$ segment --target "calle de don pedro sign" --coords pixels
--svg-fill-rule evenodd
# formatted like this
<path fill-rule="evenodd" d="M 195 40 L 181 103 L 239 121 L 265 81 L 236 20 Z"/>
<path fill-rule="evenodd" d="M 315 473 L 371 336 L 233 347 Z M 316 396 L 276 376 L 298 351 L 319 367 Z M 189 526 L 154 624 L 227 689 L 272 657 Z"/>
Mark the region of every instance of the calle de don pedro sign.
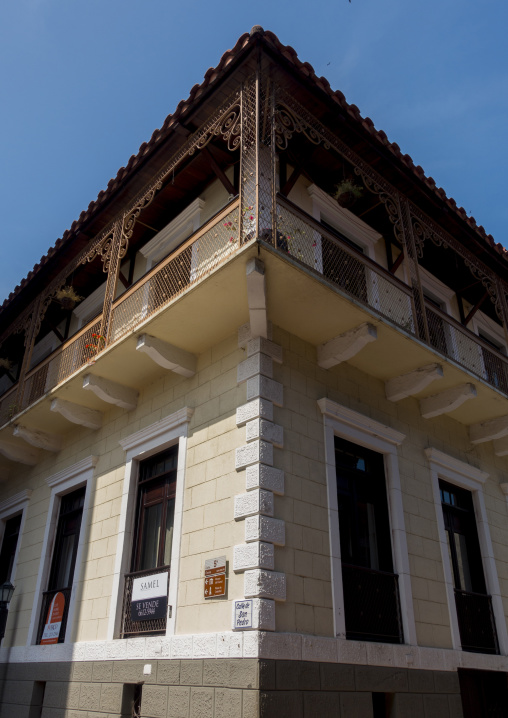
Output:
<path fill-rule="evenodd" d="M 137 621 L 152 620 L 166 617 L 168 596 L 168 582 L 169 572 L 165 572 L 134 579 L 133 583 L 131 603 L 131 621 Z"/>

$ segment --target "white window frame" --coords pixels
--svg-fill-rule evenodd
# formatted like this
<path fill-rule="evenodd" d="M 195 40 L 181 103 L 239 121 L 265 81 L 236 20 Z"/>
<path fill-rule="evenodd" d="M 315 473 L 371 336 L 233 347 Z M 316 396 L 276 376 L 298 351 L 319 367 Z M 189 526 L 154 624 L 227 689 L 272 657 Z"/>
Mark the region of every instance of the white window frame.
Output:
<path fill-rule="evenodd" d="M 417 645 L 409 562 L 398 460 L 397 447 L 405 440 L 405 435 L 362 414 L 328 399 L 324 398 L 317 401 L 324 418 L 324 429 L 328 502 L 334 629 L 335 635 L 344 640 L 346 635 L 340 545 L 340 535 L 338 511 L 334 437 L 338 436 L 359 445 L 383 454 L 390 526 L 394 573 L 398 574 L 399 595 L 403 629 L 404 644 Z"/>
<path fill-rule="evenodd" d="M 32 491 L 26 489 L 1 502 L 0 503 L 0 551 L 3 543 L 6 522 L 11 519 L 21 514 L 21 518 L 18 541 L 16 547 L 10 579 L 11 583 L 14 584 L 15 577 L 21 542 L 25 524 L 28 505 Z"/>
<path fill-rule="evenodd" d="M 139 462 L 161 452 L 174 445 L 178 445 L 178 454 L 176 488 L 174 522 L 168 606 L 172 607 L 171 616 L 167 618 L 166 636 L 174 635 L 175 631 L 177 608 L 182 521 L 188 427 L 195 409 L 186 407 L 151 425 L 123 439 L 119 443 L 126 452 L 126 461 L 118 535 L 117 549 L 113 579 L 113 587 L 110 608 L 107 639 L 112 640 L 120 636 L 125 579 L 124 575 L 130 570 L 138 488 Z"/>
<path fill-rule="evenodd" d="M 439 487 L 439 478 L 471 492 L 486 584 L 487 593 L 492 596 L 492 605 L 501 655 L 508 655 L 508 637 L 503 604 L 491 539 L 483 493 L 483 487 L 489 474 L 431 447 L 424 450 L 430 466 L 441 553 L 451 626 L 453 648 L 461 651 L 461 644 L 455 600 L 453 574 L 449 555 Z"/>
<path fill-rule="evenodd" d="M 92 455 L 46 479 L 46 483 L 51 488 L 51 493 L 45 532 L 42 547 L 41 558 L 35 591 L 27 642 L 28 646 L 35 645 L 36 641 L 42 602 L 42 594 L 49 578 L 54 548 L 54 544 L 60 509 L 61 497 L 85 485 L 86 487 L 81 524 L 68 612 L 64 644 L 71 644 L 75 639 L 75 630 L 74 621 L 77 597 L 83 579 L 81 575 L 81 567 L 85 545 L 88 539 L 88 529 L 94 491 L 94 469 L 99 458 Z"/>

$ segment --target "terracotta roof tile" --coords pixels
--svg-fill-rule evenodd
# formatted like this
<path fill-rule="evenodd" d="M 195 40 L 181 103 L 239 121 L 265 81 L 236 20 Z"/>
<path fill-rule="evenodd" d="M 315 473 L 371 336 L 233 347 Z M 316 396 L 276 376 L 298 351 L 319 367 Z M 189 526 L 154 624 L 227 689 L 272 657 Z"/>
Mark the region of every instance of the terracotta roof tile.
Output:
<path fill-rule="evenodd" d="M 174 113 L 167 116 L 161 128 L 154 131 L 149 141 L 142 144 L 137 154 L 131 156 L 126 166 L 119 169 L 117 175 L 108 182 L 106 190 L 101 190 L 97 197 L 79 217 L 63 234 L 48 251 L 20 283 L 3 303 L 2 308 L 6 306 L 26 285 L 55 252 L 67 242 L 93 214 L 99 211 L 103 205 L 128 178 L 138 163 L 152 151 L 157 143 L 161 142 L 169 133 L 178 120 L 204 92 L 210 84 L 218 80 L 225 69 L 247 46 L 262 37 L 264 42 L 272 46 L 279 54 L 293 65 L 304 76 L 311 79 L 314 84 L 344 109 L 377 141 L 392 152 L 397 159 L 411 169 L 418 180 L 423 182 L 450 208 L 473 229 L 478 233 L 487 246 L 491 246 L 502 256 L 507 258 L 508 252 L 500 243 L 495 243 L 491 235 L 486 235 L 484 228 L 468 215 L 462 207 L 458 208 L 453 198 L 448 198 L 443 188 L 437 188 L 434 179 L 426 176 L 422 166 L 415 166 L 411 156 L 401 153 L 400 148 L 396 143 L 391 143 L 383 130 L 376 130 L 374 123 L 369 117 L 363 118 L 358 107 L 353 104 L 349 105 L 343 93 L 339 90 L 332 90 L 326 78 L 316 76 L 314 69 L 310 63 L 300 61 L 293 47 L 282 44 L 276 35 L 270 31 L 265 31 L 259 26 L 254 26 L 251 31 L 240 36 L 234 47 L 223 54 L 217 66 L 209 68 L 205 73 L 203 82 L 193 86 L 187 99 L 179 102 Z"/>

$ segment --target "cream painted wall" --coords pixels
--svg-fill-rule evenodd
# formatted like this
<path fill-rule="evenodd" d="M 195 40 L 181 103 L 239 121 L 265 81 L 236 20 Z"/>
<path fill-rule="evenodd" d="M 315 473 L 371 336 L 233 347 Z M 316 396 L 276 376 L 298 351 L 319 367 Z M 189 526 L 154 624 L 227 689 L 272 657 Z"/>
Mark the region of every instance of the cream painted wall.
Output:
<path fill-rule="evenodd" d="M 78 640 L 101 640 L 106 638 L 126 455 L 118 441 L 188 405 L 195 409 L 189 428 L 176 633 L 191 633 L 229 630 L 231 626 L 231 600 L 243 596 L 243 576 L 229 572 L 229 600 L 203 600 L 204 559 L 225 554 L 232 568 L 233 546 L 244 542 L 244 524 L 233 520 L 233 496 L 245 491 L 244 474 L 235 470 L 235 449 L 245 443 L 245 431 L 236 427 L 235 410 L 246 401 L 245 384 L 237 386 L 237 365 L 246 357 L 233 336 L 199 356 L 197 374 L 189 380 L 168 372 L 141 391 L 138 407 L 130 413 L 114 407 L 105 413 L 103 428 L 96 432 L 76 427 L 66 437 L 64 449 L 56 456 L 45 453 L 38 467 L 19 470 L 14 480 L 0 485 L 0 501 L 26 488 L 32 489 L 16 574 L 16 589 L 3 646 L 22 645 L 26 642 L 50 497 L 46 479 L 93 453 L 100 457 L 95 471 L 96 490 L 86 536 L 85 557 L 80 570 L 84 584 L 76 609 Z M 495 457 L 489 444 L 471 447 L 466 427 L 447 417 L 422 420 L 416 399 L 408 398 L 396 404 L 386 401 L 383 384 L 345 363 L 328 372 L 316 366 L 316 348 L 275 327 L 273 339 L 283 347 L 283 365 L 274 364 L 274 378 L 284 384 L 284 408 L 275 408 L 274 421 L 284 427 L 284 448 L 274 450 L 275 465 L 285 471 L 285 496 L 275 496 L 275 517 L 286 520 L 286 547 L 275 549 L 275 569 L 287 573 L 287 601 L 276 605 L 276 630 L 331 635 L 333 630 L 324 453 L 323 419 L 316 401 L 325 396 L 406 434 L 406 439 L 399 448 L 399 461 L 418 642 L 422 646 L 451 647 L 451 640 L 430 473 L 423 449 L 432 446 L 491 473 L 483 489 L 506 614 L 508 610 L 508 506 L 498 484 L 505 480 L 506 459 Z M 362 350 L 375 351 L 375 344 Z"/>

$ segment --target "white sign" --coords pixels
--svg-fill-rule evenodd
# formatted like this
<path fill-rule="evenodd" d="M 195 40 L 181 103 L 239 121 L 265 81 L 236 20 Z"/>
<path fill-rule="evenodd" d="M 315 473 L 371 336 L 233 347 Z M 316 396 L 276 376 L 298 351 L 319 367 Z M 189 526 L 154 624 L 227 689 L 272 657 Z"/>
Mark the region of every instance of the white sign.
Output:
<path fill-rule="evenodd" d="M 252 623 L 253 601 L 252 599 L 246 599 L 248 600 L 234 601 L 234 622 L 233 629 L 247 629 L 253 627 Z"/>
<path fill-rule="evenodd" d="M 219 557 L 205 560 L 205 576 L 208 576 L 226 573 L 226 556 L 221 556 Z"/>
<path fill-rule="evenodd" d="M 131 601 L 133 602 L 166 596 L 168 591 L 168 578 L 169 572 L 165 572 L 157 574 L 134 579 L 133 584 Z"/>

